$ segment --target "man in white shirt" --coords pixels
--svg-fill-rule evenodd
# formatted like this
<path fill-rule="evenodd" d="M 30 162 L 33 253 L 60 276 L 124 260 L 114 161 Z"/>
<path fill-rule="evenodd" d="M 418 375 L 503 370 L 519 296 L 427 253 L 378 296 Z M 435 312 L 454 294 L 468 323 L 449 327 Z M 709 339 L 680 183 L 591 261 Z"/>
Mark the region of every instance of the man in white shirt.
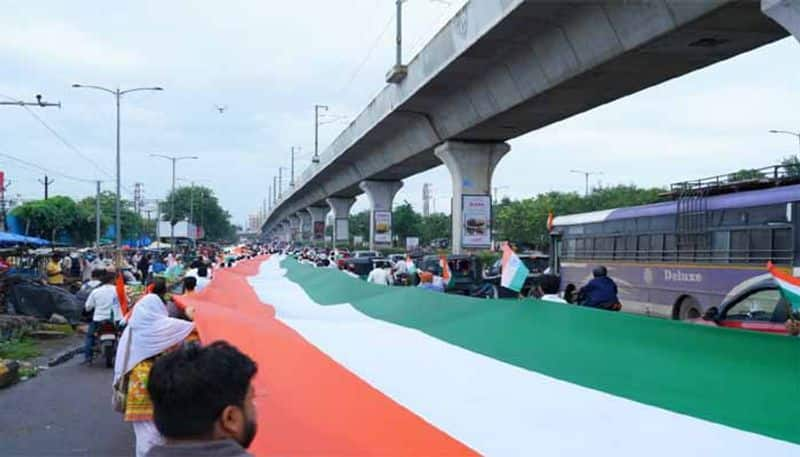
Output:
<path fill-rule="evenodd" d="M 115 276 L 114 273 L 106 271 L 102 278 L 103 284 L 92 291 L 86 301 L 85 306 L 85 311 L 93 311 L 93 318 L 88 327 L 85 341 L 84 352 L 84 364 L 88 364 L 91 360 L 95 337 L 95 333 L 98 327 L 100 322 L 109 321 L 117 322 L 123 318 L 116 289 L 114 285 Z"/>
<path fill-rule="evenodd" d="M 377 284 L 388 286 L 392 284 L 392 280 L 391 275 L 390 268 L 375 267 L 369 274 L 367 278 L 367 282 Z"/>
<path fill-rule="evenodd" d="M 199 292 L 205 288 L 210 282 L 210 280 L 208 277 L 208 268 L 204 265 L 197 268 L 197 282 L 195 292 Z"/>

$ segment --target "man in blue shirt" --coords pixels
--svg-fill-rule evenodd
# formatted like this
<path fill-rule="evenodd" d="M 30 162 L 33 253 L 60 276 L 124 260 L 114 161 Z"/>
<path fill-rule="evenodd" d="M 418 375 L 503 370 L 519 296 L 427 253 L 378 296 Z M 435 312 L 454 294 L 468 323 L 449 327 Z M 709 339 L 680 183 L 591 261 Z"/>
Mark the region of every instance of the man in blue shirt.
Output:
<path fill-rule="evenodd" d="M 582 306 L 613 310 L 617 310 L 619 303 L 617 286 L 612 279 L 607 276 L 607 269 L 603 266 L 598 266 L 593 271 L 594 278 L 587 283 L 579 292 L 579 296 L 583 297 L 581 302 Z"/>

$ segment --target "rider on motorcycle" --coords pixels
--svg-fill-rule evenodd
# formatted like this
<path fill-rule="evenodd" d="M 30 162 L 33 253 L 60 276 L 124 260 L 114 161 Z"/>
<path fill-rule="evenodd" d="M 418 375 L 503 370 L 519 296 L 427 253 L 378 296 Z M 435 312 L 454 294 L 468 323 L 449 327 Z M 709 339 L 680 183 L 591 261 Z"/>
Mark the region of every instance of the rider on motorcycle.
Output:
<path fill-rule="evenodd" d="M 105 270 L 102 276 L 102 284 L 91 292 L 85 303 L 85 307 L 86 311 L 93 311 L 93 316 L 91 321 L 87 330 L 84 349 L 84 365 L 91 362 L 95 340 L 95 334 L 101 322 L 108 321 L 118 322 L 122 317 L 119 301 L 116 288 L 114 284 L 116 276 L 113 272 Z"/>
<path fill-rule="evenodd" d="M 583 306 L 618 311 L 621 307 L 618 295 L 618 288 L 614 281 L 608 277 L 606 267 L 601 265 L 594 268 L 593 273 L 593 279 L 588 282 L 579 292 L 579 303 Z"/>

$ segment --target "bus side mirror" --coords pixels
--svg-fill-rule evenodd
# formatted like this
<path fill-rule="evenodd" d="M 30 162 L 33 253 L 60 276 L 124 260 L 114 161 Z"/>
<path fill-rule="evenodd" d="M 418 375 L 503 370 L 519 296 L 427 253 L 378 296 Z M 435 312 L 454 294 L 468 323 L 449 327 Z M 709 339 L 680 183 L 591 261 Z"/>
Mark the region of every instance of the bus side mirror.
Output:
<path fill-rule="evenodd" d="M 708 321 L 715 321 L 719 315 L 719 311 L 715 308 L 710 308 L 705 312 L 703 316 L 703 320 Z"/>

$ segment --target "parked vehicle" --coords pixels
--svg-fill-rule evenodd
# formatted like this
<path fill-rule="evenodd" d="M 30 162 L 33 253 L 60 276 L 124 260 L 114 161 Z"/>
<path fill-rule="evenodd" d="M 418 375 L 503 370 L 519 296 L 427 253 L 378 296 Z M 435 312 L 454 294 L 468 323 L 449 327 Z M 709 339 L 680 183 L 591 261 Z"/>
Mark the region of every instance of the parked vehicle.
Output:
<path fill-rule="evenodd" d="M 518 253 L 519 258 L 529 271 L 529 273 L 524 283 L 523 287 L 519 293 L 501 286 L 502 265 L 500 259 L 490 266 L 484 269 L 482 277 L 485 282 L 491 284 L 492 288 L 489 296 L 492 298 L 512 298 L 521 295 L 527 297 L 531 297 L 549 264 L 549 256 L 540 252 Z"/>
<path fill-rule="evenodd" d="M 353 257 L 356 258 L 373 258 L 381 256 L 378 252 L 374 251 L 369 251 L 363 250 L 361 251 L 356 251 L 353 253 Z"/>
<path fill-rule="evenodd" d="M 770 274 L 763 274 L 745 281 L 732 289 L 719 306 L 710 308 L 701 319 L 694 319 L 693 322 L 701 324 L 779 334 L 788 334 L 784 323 L 788 320 L 791 310 L 791 306 L 784 298 L 778 286 Z"/>

